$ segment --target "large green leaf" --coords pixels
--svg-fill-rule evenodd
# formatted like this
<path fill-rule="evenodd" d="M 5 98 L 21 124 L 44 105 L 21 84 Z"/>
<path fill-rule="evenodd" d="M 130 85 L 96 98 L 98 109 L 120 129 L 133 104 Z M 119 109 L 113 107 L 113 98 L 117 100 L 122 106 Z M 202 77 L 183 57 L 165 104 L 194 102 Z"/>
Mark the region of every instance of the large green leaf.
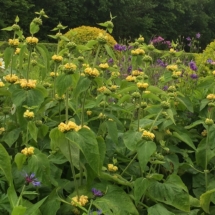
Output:
<path fill-rule="evenodd" d="M 191 101 L 188 97 L 177 96 L 176 99 L 177 100 L 182 104 L 191 112 L 193 112 L 193 105 Z"/>
<path fill-rule="evenodd" d="M 74 90 L 74 97 L 77 99 L 82 92 L 84 92 L 90 87 L 91 81 L 89 78 L 86 77 L 82 78 L 84 77 L 80 77 L 80 79 L 78 81 L 76 88 Z"/>
<path fill-rule="evenodd" d="M 27 127 L 29 132 L 31 136 L 35 141 L 36 142 L 37 142 L 37 138 L 38 130 L 37 125 L 36 127 L 35 122 L 31 121 L 29 121 Z"/>
<path fill-rule="evenodd" d="M 56 88 L 57 92 L 60 96 L 64 94 L 69 87 L 72 87 L 72 75 L 69 75 L 63 74 L 59 76 L 56 79 Z"/>
<path fill-rule="evenodd" d="M 72 143 L 70 144 L 75 144 L 82 152 L 85 157 L 86 160 L 93 170 L 98 174 L 100 170 L 100 159 L 98 143 L 96 137 L 96 136 L 92 131 L 85 128 L 84 128 L 76 132 L 70 132 L 66 133 L 66 138 Z"/>
<path fill-rule="evenodd" d="M 26 105 L 29 107 L 36 106 L 40 106 L 44 100 L 44 94 L 41 88 L 34 88 L 36 89 L 32 89 L 27 91 L 26 100 Z"/>
<path fill-rule="evenodd" d="M 18 169 L 20 170 L 25 162 L 27 157 L 25 157 L 27 156 L 21 153 L 17 153 L 15 156 L 15 159 L 14 160 L 16 164 Z"/>
<path fill-rule="evenodd" d="M 99 198 L 97 198 L 94 202 L 93 200 L 93 204 L 105 214 L 114 215 L 139 215 L 139 214 L 128 195 L 119 187 L 112 185 L 111 185 L 107 187 L 107 191 L 103 197 Z"/>
<path fill-rule="evenodd" d="M 6 150 L 0 142 L 0 168 L 8 182 L 9 186 L 12 186 L 13 182 L 12 174 L 11 169 L 11 159 L 9 155 Z"/>
<path fill-rule="evenodd" d="M 175 215 L 175 214 L 169 211 L 161 204 L 157 204 L 153 206 L 148 208 L 147 210 L 149 215 Z"/>
<path fill-rule="evenodd" d="M 38 32 L 39 30 L 40 29 L 38 24 L 36 24 L 32 21 L 30 24 L 30 32 L 32 35 Z"/>
<path fill-rule="evenodd" d="M 34 204 L 30 207 L 27 208 L 25 215 L 34 215 L 35 211 L 39 208 L 40 208 L 40 206 L 44 203 L 47 198 L 46 196 L 45 198 L 44 198 L 35 204 Z"/>
<path fill-rule="evenodd" d="M 19 137 L 21 130 L 20 128 L 16 128 L 8 132 L 3 136 L 2 140 L 6 142 L 8 146 L 9 146 L 11 147 L 16 141 Z"/>
<path fill-rule="evenodd" d="M 26 210 L 26 207 L 24 207 L 21 205 L 17 206 L 14 207 L 11 215 L 24 215 Z"/>
<path fill-rule="evenodd" d="M 150 160 L 151 155 L 156 151 L 156 144 L 152 141 L 140 141 L 142 142 L 138 143 L 137 148 L 137 153 L 141 169 L 143 170 L 141 171 L 145 171 L 147 166 L 147 164 Z"/>
<path fill-rule="evenodd" d="M 27 91 L 23 89 L 17 89 L 13 91 L 12 94 L 12 101 L 17 107 L 22 105 L 22 104 L 26 99 L 27 95 Z"/>
<path fill-rule="evenodd" d="M 190 210 L 189 195 L 186 191 L 185 193 L 183 186 L 182 188 L 180 183 L 178 186 L 177 182 L 175 183 L 172 182 L 171 175 L 169 178 L 169 182 L 168 180 L 164 183 L 157 182 L 157 181 L 151 185 L 148 189 L 147 195 L 156 201 L 166 203 L 164 204 L 170 205 L 180 210 L 185 212 L 189 212 Z"/>
<path fill-rule="evenodd" d="M 202 208 L 205 212 L 209 214 L 210 212 L 209 208 L 211 200 L 211 197 L 212 195 L 215 191 L 215 189 L 211 189 L 213 190 L 210 190 L 204 193 L 200 196 L 200 204 Z"/>
<path fill-rule="evenodd" d="M 106 124 L 108 132 L 108 134 L 111 138 L 114 143 L 117 144 L 118 142 L 118 131 L 117 127 L 116 122 L 112 121 L 107 121 Z"/>
<path fill-rule="evenodd" d="M 116 60 L 115 54 L 114 53 L 111 47 L 106 44 L 104 46 L 106 51 L 111 58 L 115 60 Z"/>
<path fill-rule="evenodd" d="M 138 142 L 140 141 L 142 137 L 141 138 L 142 134 L 140 132 L 132 131 L 131 130 L 126 132 L 123 135 L 123 140 L 125 145 L 128 149 L 132 151 L 136 149 L 137 145 L 137 141 Z"/>

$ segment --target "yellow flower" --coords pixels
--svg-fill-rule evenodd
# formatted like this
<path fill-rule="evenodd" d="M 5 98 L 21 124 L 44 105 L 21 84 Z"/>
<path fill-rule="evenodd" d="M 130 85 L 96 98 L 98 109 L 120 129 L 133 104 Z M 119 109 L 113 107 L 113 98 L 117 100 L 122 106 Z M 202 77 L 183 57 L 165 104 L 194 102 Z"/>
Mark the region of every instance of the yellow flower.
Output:
<path fill-rule="evenodd" d="M 18 76 L 14 75 L 16 74 L 9 75 L 11 74 L 4 76 L 4 78 L 7 82 L 12 83 L 14 83 L 18 81 Z"/>
<path fill-rule="evenodd" d="M 30 80 L 24 79 L 20 79 L 18 82 L 23 89 L 33 89 L 37 86 L 36 85 L 37 80 L 28 79 Z"/>
<path fill-rule="evenodd" d="M 0 135 L 6 130 L 4 129 L 6 128 L 2 127 L 0 129 Z"/>
<path fill-rule="evenodd" d="M 38 42 L 39 41 L 38 38 L 34 37 L 27 37 L 26 40 L 26 42 L 28 45 L 35 46 Z"/>
<path fill-rule="evenodd" d="M 61 96 L 60 96 L 57 94 L 55 94 L 55 99 L 60 101 L 65 99 L 65 95 L 64 94 Z"/>
<path fill-rule="evenodd" d="M 91 67 L 87 67 L 84 71 L 85 75 L 86 75 L 91 78 L 94 78 L 99 76 L 100 74 L 98 70 L 96 68 L 92 69 Z"/>
<path fill-rule="evenodd" d="M 68 63 L 64 65 L 64 72 L 70 74 L 74 73 L 77 67 L 75 64 L 71 63 Z"/>
<path fill-rule="evenodd" d="M 215 76 L 215 70 L 211 72 L 213 73 L 212 74 Z"/>
<path fill-rule="evenodd" d="M 33 155 L 34 153 L 34 147 L 27 147 L 29 148 L 25 147 L 22 151 L 21 149 L 21 153 L 27 156 Z"/>
<path fill-rule="evenodd" d="M 146 52 L 142 49 L 138 48 L 134 50 L 131 50 L 131 54 L 134 55 L 144 55 L 145 53 Z"/>
<path fill-rule="evenodd" d="M 34 112 L 27 110 L 26 110 L 23 115 L 25 119 L 26 118 L 30 119 L 34 118 Z"/>
<path fill-rule="evenodd" d="M 59 75 L 56 71 L 56 73 L 54 72 L 50 72 L 50 76 L 53 77 L 57 77 Z"/>
<path fill-rule="evenodd" d="M 81 195 L 78 199 L 78 196 L 73 197 L 72 200 L 71 204 L 74 206 L 85 206 L 88 202 L 88 196 Z"/>
<path fill-rule="evenodd" d="M 131 82 L 133 82 L 137 79 L 135 78 L 137 77 L 130 75 L 126 77 L 126 81 Z"/>
<path fill-rule="evenodd" d="M 140 36 L 137 40 L 137 42 L 142 43 L 144 42 L 144 37 Z"/>
<path fill-rule="evenodd" d="M 114 164 L 108 164 L 108 171 L 112 172 L 116 172 L 118 169 L 118 167 L 113 165 Z"/>
<path fill-rule="evenodd" d="M 0 83 L 0 87 L 4 87 L 5 85 L 1 80 Z"/>
<path fill-rule="evenodd" d="M 169 51 L 171 54 L 175 54 L 176 53 L 176 49 L 175 51 L 172 47 Z"/>
<path fill-rule="evenodd" d="M 67 124 L 62 122 L 58 125 L 58 130 L 60 130 L 62 132 L 66 132 L 71 130 L 75 130 L 76 131 L 79 127 L 75 122 L 71 121 L 70 120 Z"/>
<path fill-rule="evenodd" d="M 117 85 L 112 85 L 108 88 L 113 92 L 117 90 L 118 87 L 119 89 L 119 86 Z"/>
<path fill-rule="evenodd" d="M 92 115 L 92 111 L 87 110 L 89 111 L 86 112 L 88 116 Z"/>
<path fill-rule="evenodd" d="M 170 71 L 175 71 L 179 68 L 178 67 L 177 65 L 170 65 L 166 66 L 166 69 Z"/>
<path fill-rule="evenodd" d="M 133 75 L 131 76 L 138 76 L 144 74 L 144 73 L 138 70 L 133 70 L 131 74 Z"/>
<path fill-rule="evenodd" d="M 104 70 L 108 68 L 109 68 L 109 67 L 108 63 L 102 63 L 104 64 L 100 64 L 99 67 L 100 68 Z"/>
<path fill-rule="evenodd" d="M 209 100 L 214 100 L 215 98 L 215 94 L 208 94 L 206 98 Z"/>
<path fill-rule="evenodd" d="M 168 128 L 165 132 L 166 135 L 172 135 L 172 133 Z"/>
<path fill-rule="evenodd" d="M 58 55 L 56 55 L 56 54 L 52 56 L 52 60 L 58 63 L 62 62 L 63 58 L 62 56 Z"/>
<path fill-rule="evenodd" d="M 9 39 L 8 44 L 9 42 L 9 45 L 13 47 L 17 47 L 19 44 L 19 40 L 17 39 Z"/>
<path fill-rule="evenodd" d="M 107 43 L 108 37 L 102 33 L 99 33 L 98 38 L 97 36 L 97 40 L 100 44 L 104 44 Z"/>
<path fill-rule="evenodd" d="M 16 48 L 15 53 L 17 56 L 20 52 L 20 48 Z"/>
<path fill-rule="evenodd" d="M 206 135 L 207 137 L 207 130 L 204 129 L 201 133 L 201 135 L 205 137 Z"/>
<path fill-rule="evenodd" d="M 98 117 L 98 118 L 103 119 L 107 118 L 106 117 L 106 115 L 102 113 L 100 113 Z"/>
<path fill-rule="evenodd" d="M 144 130 L 142 134 L 142 137 L 147 140 L 152 140 L 156 137 L 155 136 L 152 132 Z"/>
<path fill-rule="evenodd" d="M 150 85 L 147 83 L 141 82 L 137 82 L 137 85 L 138 89 L 143 90 L 144 90 Z"/>

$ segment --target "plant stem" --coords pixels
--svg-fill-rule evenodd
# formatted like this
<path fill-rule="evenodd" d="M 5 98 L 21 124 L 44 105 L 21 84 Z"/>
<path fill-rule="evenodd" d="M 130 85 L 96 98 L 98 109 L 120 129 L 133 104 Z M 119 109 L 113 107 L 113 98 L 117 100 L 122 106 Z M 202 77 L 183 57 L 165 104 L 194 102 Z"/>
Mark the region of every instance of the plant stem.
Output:
<path fill-rule="evenodd" d="M 81 117 L 81 127 L 83 127 L 84 123 L 84 109 L 86 97 L 89 87 L 85 92 L 82 104 L 82 108 Z"/>
<path fill-rule="evenodd" d="M 69 96 L 68 95 L 68 90 L 67 88 L 66 92 L 65 105 L 66 117 L 65 121 L 66 119 L 66 125 L 68 122 L 68 105 L 69 107 L 68 102 L 69 97 L 68 99 Z"/>
<path fill-rule="evenodd" d="M 121 174 L 121 177 L 123 175 L 132 163 L 136 158 L 137 156 L 137 152 L 136 154 L 129 163 L 126 167 Z"/>
<path fill-rule="evenodd" d="M 208 125 L 207 131 L 207 135 L 205 149 L 205 167 L 204 171 L 205 177 L 205 188 L 207 192 L 208 186 L 208 172 L 207 168 L 208 164 L 208 156 L 207 158 L 208 154 L 208 150 L 209 136 L 209 128 L 210 128 Z"/>
<path fill-rule="evenodd" d="M 17 201 L 16 206 L 18 206 L 22 198 L 23 193 L 25 189 L 25 184 L 22 189 L 19 197 Z"/>
<path fill-rule="evenodd" d="M 30 63 L 32 50 L 31 47 L 29 51 L 28 61 L 28 65 L 26 77 L 27 81 L 28 82 L 30 70 Z"/>
<path fill-rule="evenodd" d="M 153 128 L 155 123 L 159 117 L 163 110 L 163 108 L 157 115 L 154 121 L 153 122 L 151 127 L 149 131 L 150 131 L 150 133 Z"/>
<path fill-rule="evenodd" d="M 98 45 L 98 47 L 95 58 L 94 57 L 93 68 L 94 69 L 97 62 L 98 57 L 101 47 L 101 45 Z"/>

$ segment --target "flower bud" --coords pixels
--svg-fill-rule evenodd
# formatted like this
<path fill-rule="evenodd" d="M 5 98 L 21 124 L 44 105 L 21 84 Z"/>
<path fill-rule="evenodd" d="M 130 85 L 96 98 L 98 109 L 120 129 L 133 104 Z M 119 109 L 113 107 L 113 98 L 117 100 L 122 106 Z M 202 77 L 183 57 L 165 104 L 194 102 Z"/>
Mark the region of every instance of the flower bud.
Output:
<path fill-rule="evenodd" d="M 213 125 L 214 123 L 213 119 L 206 118 L 205 123 L 207 125 Z"/>
<path fill-rule="evenodd" d="M 170 103 L 166 101 L 162 101 L 164 102 L 161 102 L 161 105 L 163 109 L 168 109 L 170 107 Z"/>
<path fill-rule="evenodd" d="M 42 25 L 42 19 L 38 17 L 37 17 L 33 19 L 33 23 L 35 23 L 37 25 Z"/>
<path fill-rule="evenodd" d="M 19 31 L 20 30 L 20 26 L 17 24 L 13 24 L 12 26 L 12 30 L 15 31 Z"/>

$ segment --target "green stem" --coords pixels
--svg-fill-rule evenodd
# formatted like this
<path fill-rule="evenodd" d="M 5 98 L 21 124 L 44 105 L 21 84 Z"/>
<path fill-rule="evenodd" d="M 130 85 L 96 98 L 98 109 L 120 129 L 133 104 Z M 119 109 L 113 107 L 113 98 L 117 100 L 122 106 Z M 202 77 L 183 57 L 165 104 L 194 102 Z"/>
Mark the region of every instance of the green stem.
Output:
<path fill-rule="evenodd" d="M 126 167 L 120 175 L 122 176 L 133 162 L 136 158 L 137 156 L 137 152 L 136 154 Z"/>
<path fill-rule="evenodd" d="M 149 131 L 151 132 L 152 128 L 153 130 L 154 125 L 159 117 L 163 110 L 163 108 L 158 114 L 153 122 L 151 127 Z"/>
<path fill-rule="evenodd" d="M 32 50 L 30 47 L 28 59 L 28 64 L 26 77 L 27 81 L 28 82 L 30 70 L 30 63 Z"/>
<path fill-rule="evenodd" d="M 68 101 L 69 97 L 68 99 L 69 95 L 68 97 L 68 90 L 66 90 L 65 106 L 66 116 L 66 117 L 65 121 L 66 119 L 66 125 L 68 122 L 68 107 L 69 109 Z"/>
<path fill-rule="evenodd" d="M 11 65 L 10 74 L 12 77 L 12 70 L 13 62 L 13 58 L 14 54 L 12 54 L 11 61 Z"/>
<path fill-rule="evenodd" d="M 19 206 L 19 204 L 22 198 L 23 193 L 25 189 L 25 184 L 22 189 L 19 197 L 17 201 L 16 206 Z"/>
<path fill-rule="evenodd" d="M 209 127 L 208 125 L 207 131 L 207 135 L 205 149 L 205 167 L 204 171 L 205 177 L 205 188 L 207 192 L 208 186 L 208 172 L 207 168 L 208 164 L 208 149 L 209 135 Z"/>
<path fill-rule="evenodd" d="M 101 47 L 101 45 L 98 45 L 98 47 L 95 58 L 94 57 L 93 67 L 94 69 L 97 62 L 98 57 Z"/>
<path fill-rule="evenodd" d="M 78 196 L 78 201 L 80 196 L 79 194 L 78 185 L 78 184 L 75 173 L 75 170 L 72 160 L 71 150 L 69 140 L 68 142 L 68 146 L 69 154 L 70 166 L 74 180 L 75 187 L 77 198 Z"/>
<path fill-rule="evenodd" d="M 82 108 L 81 119 L 81 127 L 83 127 L 84 123 L 84 110 L 86 97 L 89 87 L 85 92 L 82 104 Z"/>

